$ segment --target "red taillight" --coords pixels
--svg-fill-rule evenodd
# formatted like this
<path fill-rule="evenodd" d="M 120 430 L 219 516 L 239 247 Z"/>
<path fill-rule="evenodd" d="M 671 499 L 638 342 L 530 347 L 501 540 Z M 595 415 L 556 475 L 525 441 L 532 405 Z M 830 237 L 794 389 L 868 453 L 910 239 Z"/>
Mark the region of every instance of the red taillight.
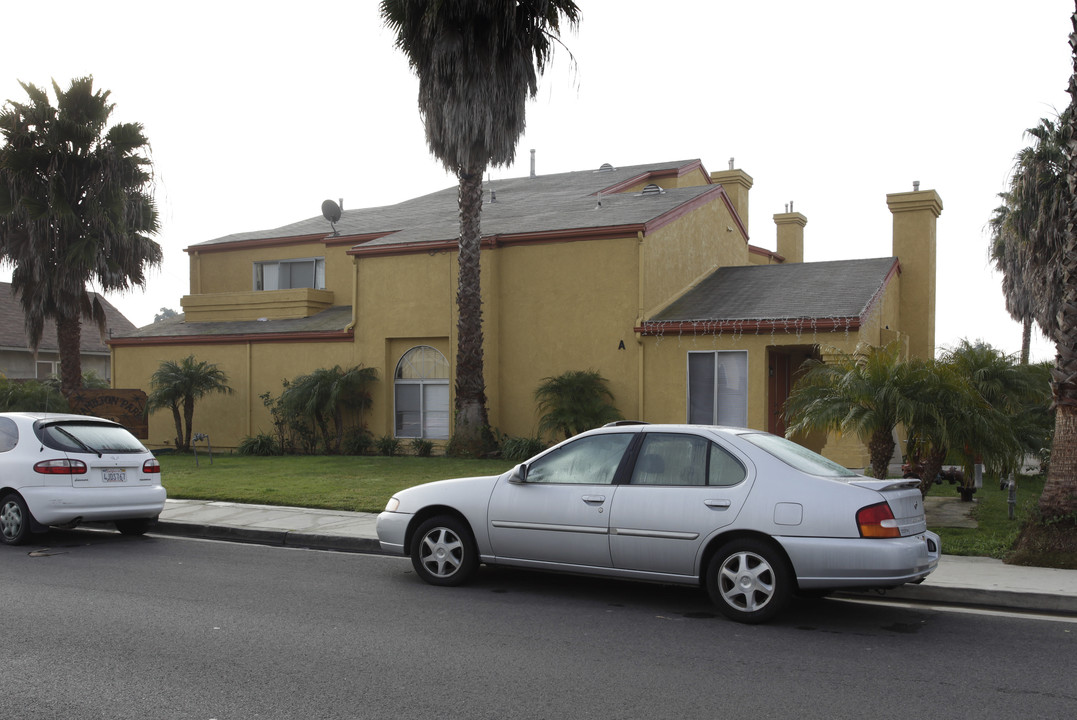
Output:
<path fill-rule="evenodd" d="M 877 504 L 865 507 L 857 512 L 857 522 L 861 536 L 867 538 L 893 538 L 900 537 L 900 530 L 889 505 L 885 501 Z"/>
<path fill-rule="evenodd" d="M 145 461 L 142 468 L 144 473 L 161 473 L 161 467 L 159 463 L 154 457 Z"/>
<path fill-rule="evenodd" d="M 85 463 L 79 460 L 63 459 L 55 459 L 38 462 L 34 466 L 34 471 L 41 474 L 58 475 L 71 475 L 84 474 L 88 471 Z"/>

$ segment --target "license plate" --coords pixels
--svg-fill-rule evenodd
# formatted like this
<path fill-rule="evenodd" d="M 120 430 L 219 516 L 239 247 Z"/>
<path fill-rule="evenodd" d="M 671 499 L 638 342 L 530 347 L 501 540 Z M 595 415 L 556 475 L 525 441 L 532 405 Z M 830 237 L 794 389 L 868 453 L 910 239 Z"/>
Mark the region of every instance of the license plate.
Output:
<path fill-rule="evenodd" d="M 103 481 L 106 483 L 122 483 L 126 482 L 126 471 L 122 469 L 115 470 L 103 470 Z"/>

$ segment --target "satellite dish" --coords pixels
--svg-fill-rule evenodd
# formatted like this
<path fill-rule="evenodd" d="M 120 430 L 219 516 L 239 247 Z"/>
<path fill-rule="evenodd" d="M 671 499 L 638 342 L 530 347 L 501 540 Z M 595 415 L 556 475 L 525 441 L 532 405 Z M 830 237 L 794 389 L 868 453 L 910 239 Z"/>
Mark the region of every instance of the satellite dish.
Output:
<path fill-rule="evenodd" d="M 336 235 L 337 233 L 335 226 L 335 222 L 339 221 L 342 212 L 340 207 L 337 203 L 330 199 L 326 199 L 322 204 L 321 209 L 324 218 L 329 221 L 333 230 L 333 234 Z"/>

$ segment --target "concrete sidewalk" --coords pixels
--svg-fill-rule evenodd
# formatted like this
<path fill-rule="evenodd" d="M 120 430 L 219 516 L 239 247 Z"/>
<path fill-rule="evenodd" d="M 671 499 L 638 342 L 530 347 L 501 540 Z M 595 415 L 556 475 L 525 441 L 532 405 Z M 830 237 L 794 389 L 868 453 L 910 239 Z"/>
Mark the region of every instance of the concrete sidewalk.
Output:
<path fill-rule="evenodd" d="M 169 499 L 154 533 L 304 548 L 357 552 L 380 552 L 375 526 L 376 514 L 208 501 Z M 884 597 L 919 602 L 956 604 L 1061 614 L 1077 616 L 1077 571 L 1013 566 L 994 559 L 944 555 L 937 570 L 921 585 L 908 585 L 887 592 Z M 930 503 L 928 516 L 947 526 L 968 521 L 969 503 L 950 502 L 946 498 Z"/>

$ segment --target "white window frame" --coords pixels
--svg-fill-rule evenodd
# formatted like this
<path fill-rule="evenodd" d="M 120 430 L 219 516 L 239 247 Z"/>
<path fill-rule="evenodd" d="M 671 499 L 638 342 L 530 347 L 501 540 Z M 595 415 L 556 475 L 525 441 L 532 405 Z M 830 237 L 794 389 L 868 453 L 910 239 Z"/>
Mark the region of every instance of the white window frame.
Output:
<path fill-rule="evenodd" d="M 451 418 L 451 394 L 449 390 L 449 377 L 451 368 L 445 355 L 438 349 L 428 345 L 418 345 L 408 349 L 402 354 L 394 370 L 393 401 L 393 430 L 395 438 L 449 439 Z M 398 377 L 403 363 L 416 350 L 432 351 L 439 356 L 446 370 L 446 378 L 430 378 L 426 377 L 406 378 Z M 403 434 L 397 408 L 398 393 L 397 388 L 401 386 L 418 386 L 419 413 L 418 434 Z M 431 408 L 427 406 L 429 390 L 436 392 L 444 391 L 444 407 Z M 432 422 L 433 414 L 444 412 L 445 422 Z"/>
<path fill-rule="evenodd" d="M 252 288 L 256 291 L 288 289 L 294 289 L 294 287 L 312 287 L 307 285 L 299 286 L 291 286 L 290 281 L 292 268 L 288 267 L 289 286 L 280 287 L 280 279 L 282 266 L 313 264 L 313 289 L 325 289 L 325 257 L 309 257 L 301 258 L 253 262 L 252 267 Z M 272 281 L 267 280 L 272 276 Z"/>
<path fill-rule="evenodd" d="M 711 356 L 713 360 L 713 376 L 710 380 L 713 393 L 710 422 L 697 422 L 693 424 L 730 425 L 747 427 L 749 363 L 748 352 L 743 350 L 732 350 L 728 351 L 689 351 L 686 360 L 686 422 L 693 423 L 692 412 L 692 356 Z M 728 356 L 731 360 L 733 355 L 743 356 L 743 390 L 734 393 L 722 392 L 723 386 L 719 385 L 720 371 L 724 368 L 718 356 Z"/>

